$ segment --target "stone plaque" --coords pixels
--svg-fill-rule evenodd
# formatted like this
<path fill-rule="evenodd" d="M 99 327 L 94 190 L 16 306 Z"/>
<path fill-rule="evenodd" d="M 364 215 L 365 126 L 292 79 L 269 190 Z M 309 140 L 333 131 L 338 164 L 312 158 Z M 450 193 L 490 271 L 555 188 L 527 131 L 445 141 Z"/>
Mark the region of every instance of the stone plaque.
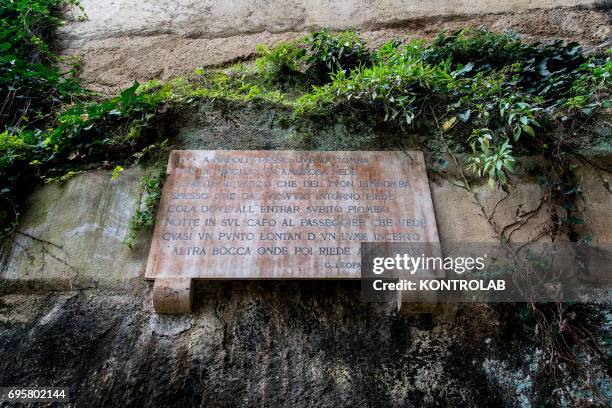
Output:
<path fill-rule="evenodd" d="M 170 156 L 146 271 L 146 278 L 223 279 L 358 279 L 360 275 L 360 242 L 439 242 L 424 160 L 421 152 L 379 151 L 314 152 L 310 151 L 199 151 L 173 151 Z"/>

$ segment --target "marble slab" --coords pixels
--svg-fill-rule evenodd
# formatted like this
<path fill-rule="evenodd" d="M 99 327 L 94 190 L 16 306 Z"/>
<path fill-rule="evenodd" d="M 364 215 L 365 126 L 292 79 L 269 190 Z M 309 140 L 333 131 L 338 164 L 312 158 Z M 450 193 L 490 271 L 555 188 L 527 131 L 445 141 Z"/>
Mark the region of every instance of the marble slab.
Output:
<path fill-rule="evenodd" d="M 177 150 L 171 152 L 145 275 L 147 279 L 170 278 L 213 279 L 358 279 L 360 275 L 360 242 L 439 242 L 433 207 L 422 152 L 413 151 L 233 151 Z"/>

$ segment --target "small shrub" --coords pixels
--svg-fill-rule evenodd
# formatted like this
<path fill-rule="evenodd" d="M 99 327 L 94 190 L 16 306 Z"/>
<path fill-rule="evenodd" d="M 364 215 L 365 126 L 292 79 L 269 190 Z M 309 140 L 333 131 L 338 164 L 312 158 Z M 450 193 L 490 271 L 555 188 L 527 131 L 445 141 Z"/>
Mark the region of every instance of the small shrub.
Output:
<path fill-rule="evenodd" d="M 472 150 L 472 154 L 468 159 L 468 164 L 467 169 L 472 171 L 482 177 L 487 179 L 489 187 L 492 189 L 497 181 L 503 184 L 507 184 L 507 175 L 514 172 L 513 163 L 515 160 L 512 155 L 512 147 L 508 139 L 496 140 L 494 134 L 488 129 L 475 129 L 469 139 Z"/>
<path fill-rule="evenodd" d="M 599 55 L 588 59 L 577 44 L 558 41 L 547 44 L 524 44 L 512 34 L 498 34 L 483 30 L 465 31 L 451 35 L 442 34 L 429 46 L 415 40 L 401 47 L 396 41 L 387 43 L 371 56 L 372 65 L 360 65 L 349 71 L 337 68 L 330 76 L 332 81 L 299 98 L 296 108 L 302 112 L 322 114 L 346 107 L 378 112 L 385 121 L 396 121 L 400 124 L 448 133 L 456 145 L 471 153 L 470 169 L 487 178 L 489 183 L 507 184 L 514 154 L 542 153 L 552 155 L 577 147 L 575 138 L 565 136 L 581 125 L 581 114 L 586 121 L 600 107 L 610 107 L 610 58 Z M 324 40 L 330 36 L 326 31 L 320 35 Z"/>
<path fill-rule="evenodd" d="M 369 105 L 384 111 L 384 120 L 393 120 L 399 116 L 408 124 L 412 123 L 418 109 L 425 101 L 433 96 L 446 93 L 448 85 L 452 79 L 443 67 L 430 65 L 419 59 L 409 58 L 407 59 L 399 59 L 390 64 L 380 63 L 370 67 L 363 67 L 353 70 L 348 77 L 344 71 L 338 71 L 333 77 L 330 90 L 347 101 Z"/>
<path fill-rule="evenodd" d="M 281 43 L 270 49 L 266 46 L 262 44 L 258 45 L 256 51 L 259 56 L 255 62 L 257 70 L 265 81 L 273 83 L 284 83 L 289 81 L 300 73 L 300 65 L 306 53 L 304 48 L 299 47 L 297 43 Z"/>
<path fill-rule="evenodd" d="M 130 221 L 128 229 L 128 234 L 124 242 L 131 248 L 139 233 L 141 231 L 151 228 L 155 222 L 155 214 L 162 192 L 163 186 L 166 176 L 166 162 L 167 154 L 170 149 L 166 139 L 159 144 L 155 144 L 148 146 L 142 150 L 141 155 L 150 155 L 153 162 L 151 170 L 140 179 L 138 205 Z M 118 171 L 116 166 L 111 177 L 115 178 Z M 121 166 L 117 166 L 120 168 L 119 172 L 124 170 Z"/>
<path fill-rule="evenodd" d="M 12 0 L 2 2 L 0 9 L 0 101 L 0 133 L 10 127 L 14 129 L 37 126 L 40 130 L 44 125 L 44 119 L 63 102 L 69 102 L 71 98 L 84 92 L 73 75 L 60 73 L 55 64 L 57 58 L 49 52 L 48 39 L 56 27 L 63 24 L 59 16 L 62 8 L 68 6 L 79 6 L 78 0 Z"/>
<path fill-rule="evenodd" d="M 578 68 L 580 76 L 573 82 L 568 99 L 565 103 L 565 107 L 571 110 L 580 111 L 586 115 L 592 114 L 593 110 L 599 107 L 610 108 L 609 90 L 612 86 L 612 50 L 608 50 L 605 56 L 601 55 L 592 57 Z"/>
<path fill-rule="evenodd" d="M 362 65 L 366 66 L 371 64 L 372 56 L 364 41 L 353 31 L 346 31 L 336 34 L 331 34 L 329 30 L 325 29 L 320 31 L 312 33 L 306 40 L 309 48 L 308 62 L 312 70 L 323 75 L 324 80 L 327 74 L 342 70 L 348 71 Z"/>
<path fill-rule="evenodd" d="M 514 65 L 518 68 L 515 84 L 530 94 L 537 94 L 544 99 L 555 100 L 567 95 L 573 84 L 581 75 L 579 67 L 587 61 L 579 44 L 574 42 L 566 43 L 560 40 L 547 44 L 523 44 L 515 35 L 508 33 L 500 34 L 481 29 L 475 30 L 461 30 L 451 35 L 440 34 L 426 51 L 424 57 L 430 63 L 435 64 L 450 61 L 457 77 L 471 77 L 481 72 L 490 72 Z"/>
<path fill-rule="evenodd" d="M 482 71 L 488 71 L 512 64 L 522 59 L 525 54 L 525 48 L 519 39 L 511 33 L 498 34 L 482 29 L 473 30 L 463 29 L 452 34 L 440 33 L 426 50 L 424 54 L 424 59 L 431 64 L 437 64 L 447 61 L 451 61 L 454 69 L 458 66 L 468 67 L 463 70 L 462 74 L 470 76 Z"/>

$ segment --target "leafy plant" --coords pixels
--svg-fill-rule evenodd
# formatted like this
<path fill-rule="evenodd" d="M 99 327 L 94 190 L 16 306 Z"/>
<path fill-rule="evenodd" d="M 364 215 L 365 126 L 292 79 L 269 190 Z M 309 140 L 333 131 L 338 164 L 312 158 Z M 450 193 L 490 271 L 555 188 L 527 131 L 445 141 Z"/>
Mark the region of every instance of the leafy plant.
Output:
<path fill-rule="evenodd" d="M 320 31 L 312 33 L 306 40 L 309 48 L 308 62 L 313 70 L 323 75 L 341 70 L 348 71 L 359 66 L 366 66 L 370 64 L 372 59 L 371 54 L 364 41 L 353 31 L 345 31 L 334 35 L 329 30 L 325 29 Z"/>
<path fill-rule="evenodd" d="M 578 70 L 580 76 L 573 83 L 570 91 L 570 95 L 566 101 L 564 106 L 573 111 L 580 111 L 585 115 L 591 115 L 595 109 L 600 107 L 607 108 L 611 106 L 609 96 L 609 90 L 612 85 L 612 50 L 608 50 L 605 56 L 594 56 L 588 61 L 581 65 Z"/>
<path fill-rule="evenodd" d="M 463 29 L 452 34 L 440 33 L 425 51 L 423 57 L 428 63 L 437 64 L 447 61 L 451 61 L 454 69 L 461 68 L 458 72 L 461 76 L 472 76 L 480 72 L 498 69 L 515 63 L 524 56 L 524 46 L 516 36 L 510 33 L 498 34 L 482 29 L 473 30 Z"/>
<path fill-rule="evenodd" d="M 282 83 L 289 81 L 299 73 L 301 62 L 306 53 L 305 48 L 299 46 L 294 42 L 292 43 L 281 43 L 271 49 L 262 44 L 258 45 L 256 50 L 259 57 L 256 59 L 255 63 L 258 73 L 263 76 L 264 81 Z"/>
<path fill-rule="evenodd" d="M 80 6 L 78 0 L 13 0 L 3 2 L 0 12 L 0 102 L 0 132 L 10 127 L 15 128 L 38 126 L 40 130 L 51 110 L 83 93 L 83 91 L 75 77 L 61 73 L 55 66 L 56 57 L 49 52 L 48 39 L 54 28 L 62 24 L 59 14 L 62 8 L 68 6 Z"/>
<path fill-rule="evenodd" d="M 536 94 L 546 100 L 567 95 L 573 84 L 580 76 L 579 69 L 587 60 L 579 44 L 574 42 L 566 43 L 560 40 L 547 44 L 536 43 L 524 44 L 512 33 L 498 34 L 483 29 L 471 30 L 464 29 L 449 35 L 441 33 L 427 50 L 424 57 L 427 62 L 438 64 L 448 60 L 452 62 L 452 68 L 459 77 L 470 77 L 481 72 L 489 72 L 513 65 L 518 67 L 517 75 L 514 79 L 518 87 L 531 94 Z"/>
<path fill-rule="evenodd" d="M 507 174 L 514 172 L 513 163 L 515 160 L 512 154 L 512 147 L 508 139 L 504 139 L 500 142 L 495 140 L 493 133 L 488 129 L 475 129 L 470 137 L 470 145 L 472 149 L 472 154 L 468 159 L 468 169 L 476 173 L 481 177 L 487 177 L 489 188 L 493 188 L 497 181 L 506 184 L 508 179 Z"/>
<path fill-rule="evenodd" d="M 163 184 L 166 176 L 164 166 L 157 164 L 157 170 L 152 174 L 148 174 L 142 177 L 140 181 L 140 193 L 138 203 L 138 207 L 135 212 L 130 221 L 128 229 L 128 235 L 124 241 L 131 249 L 140 231 L 145 230 L 153 226 L 155 222 L 155 211 L 161 196 Z"/>
<path fill-rule="evenodd" d="M 379 63 L 371 67 L 364 67 L 353 70 L 349 76 L 343 70 L 334 74 L 329 89 L 341 98 L 358 103 L 366 104 L 384 111 L 384 120 L 393 120 L 399 116 L 408 124 L 412 123 L 417 111 L 425 101 L 447 92 L 448 84 L 452 79 L 443 66 L 432 66 L 419 59 L 413 58 L 401 58 L 389 63 Z"/>
<path fill-rule="evenodd" d="M 111 177 L 112 180 L 116 180 L 121 174 L 124 170 L 123 166 L 117 165 L 113 170 Z"/>

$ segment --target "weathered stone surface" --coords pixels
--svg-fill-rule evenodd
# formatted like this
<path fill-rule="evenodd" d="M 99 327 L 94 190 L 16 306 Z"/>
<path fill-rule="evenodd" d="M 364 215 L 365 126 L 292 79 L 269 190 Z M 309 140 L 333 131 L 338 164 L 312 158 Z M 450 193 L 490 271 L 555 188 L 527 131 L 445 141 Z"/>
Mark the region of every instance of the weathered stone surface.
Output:
<path fill-rule="evenodd" d="M 212 282 L 198 287 L 193 316 L 157 316 L 152 309 L 149 289 L 141 288 L 129 292 L 88 290 L 70 295 L 0 295 L 0 385 L 37 384 L 69 386 L 76 406 L 99 407 L 105 406 L 148 407 L 191 406 L 197 407 L 274 406 L 369 406 L 374 407 L 439 406 L 514 406 L 519 397 L 529 398 L 537 393 L 538 364 L 530 365 L 533 351 L 522 349 L 526 336 L 515 326 L 509 325 L 505 311 L 483 306 L 461 308 L 452 322 L 438 322 L 427 316 L 399 316 L 388 308 L 359 304 L 359 285 L 355 282 Z M 531 375 L 532 382 L 527 387 L 520 381 Z M 495 364 L 503 366 L 504 370 L 492 369 Z"/>
<path fill-rule="evenodd" d="M 253 57 L 257 44 L 273 45 L 279 42 L 297 39 L 324 23 L 334 28 L 348 27 L 359 30 L 370 46 L 375 47 L 391 39 L 425 38 L 431 39 L 441 31 L 453 32 L 466 26 L 481 26 L 497 31 L 510 30 L 534 41 L 556 38 L 578 40 L 588 48 L 608 49 L 610 32 L 609 18 L 605 10 L 576 7 L 570 9 L 549 7 L 559 3 L 574 6 L 594 3 L 590 1 L 525 1 L 495 2 L 485 1 L 466 2 L 454 1 L 388 3 L 355 1 L 339 7 L 344 11 L 339 13 L 335 2 L 305 3 L 303 7 L 292 7 L 272 2 L 223 2 L 214 4 L 204 1 L 169 2 L 149 1 L 134 2 L 123 0 L 111 3 L 89 0 L 83 2 L 89 17 L 88 21 L 73 21 L 61 29 L 60 44 L 65 56 L 79 56 L 81 63 L 80 75 L 91 89 L 113 95 L 136 80 L 143 82 L 152 79 L 168 80 L 177 76 L 191 74 L 195 68 L 203 66 L 218 66 Z M 249 7 L 256 7 L 252 14 L 248 14 Z M 210 25 L 213 15 L 218 21 Z M 244 23 L 236 24 L 236 19 L 243 19 Z M 279 19 L 290 14 L 290 19 Z M 219 13 L 224 8 L 228 13 Z"/>
<path fill-rule="evenodd" d="M 143 172 L 140 168 L 127 169 L 116 181 L 111 181 L 109 171 L 93 172 L 78 176 L 61 185 L 48 185 L 37 189 L 28 201 L 28 209 L 23 215 L 19 233 L 13 235 L 10 240 L 5 240 L 0 265 L 0 278 L 17 282 L 43 280 L 50 283 L 57 281 L 80 283 L 87 286 L 144 277 L 150 234 L 142 234 L 134 249 L 130 250 L 123 242 L 127 234 L 129 220 L 138 204 L 138 181 Z M 451 168 L 447 174 L 429 174 L 429 183 L 441 242 L 496 242 L 495 234 L 468 191 L 462 188 L 459 176 Z M 578 171 L 582 180 L 587 212 L 583 228 L 599 243 L 611 243 L 608 218 L 612 210 L 610 195 L 601 178 L 607 175 L 585 166 Z M 505 226 L 525 219 L 524 213 L 537 209 L 542 194 L 534 182 L 526 180 L 520 182 L 498 206 L 492 218 L 498 226 Z M 519 242 L 540 236 L 548 217 L 546 209 L 541 209 L 512 235 L 512 241 Z M 502 191 L 491 191 L 484 185 L 475 190 L 483 202 L 489 215 L 499 200 L 506 196 Z"/>
<path fill-rule="evenodd" d="M 150 236 L 144 235 L 131 252 L 123 243 L 131 215 L 138 204 L 138 181 L 143 169 L 127 169 L 113 182 L 109 171 L 89 172 L 61 184 L 38 187 L 30 199 L 21 230 L 64 247 L 68 264 L 80 266 L 80 286 L 101 288 L 70 291 L 67 285 L 54 286 L 54 277 L 69 276 L 69 268 L 53 258 L 38 240 L 14 237 L 23 247 L 5 240 L 0 283 L 0 385 L 23 384 L 70 385 L 77 406 L 203 406 L 272 405 L 306 407 L 316 401 L 322 406 L 510 406 L 537 401 L 542 389 L 551 390 L 543 369 L 542 354 L 527 342 L 534 334 L 523 331 L 515 318 L 521 310 L 507 310 L 505 306 L 463 305 L 445 321 L 436 317 L 396 314 L 394 305 L 361 304 L 359 282 L 209 282 L 195 287 L 193 314 L 183 316 L 157 315 L 152 308 L 152 286 L 142 280 Z M 494 236 L 455 169 L 428 163 L 431 194 L 442 243 L 460 240 L 482 242 L 483 237 Z M 275 148 L 283 133 L 277 128 L 258 136 L 252 128 L 224 124 L 212 136 L 204 129 L 180 137 L 193 148 L 244 144 L 257 148 Z M 494 217 L 500 226 L 515 221 L 516 208 L 534 209 L 541 198 L 532 179 L 519 178 L 517 188 L 498 207 Z M 594 174 L 585 196 L 599 205 L 601 217 L 609 213 L 601 179 Z M 504 194 L 482 186 L 475 189 L 489 211 Z M 542 219 L 535 217 L 512 236 L 538 236 Z M 606 232 L 609 222 L 599 217 L 597 228 Z M 586 166 L 580 170 L 586 181 L 593 170 Z M 43 288 L 32 284 L 33 280 L 48 282 Z M 264 130 L 267 118 L 256 124 Z M 568 386 L 575 386 L 575 378 L 568 378 Z M 600 190 L 597 201 L 590 195 Z M 83 223 L 91 226 L 80 233 Z M 228 136 L 220 140 L 223 128 Z M 51 288 L 66 291 L 48 293 Z M 567 388 L 557 388 L 563 396 Z"/>
<path fill-rule="evenodd" d="M 4 242 L 4 249 L 0 263 L 0 279 L 25 280 L 66 281 L 76 284 L 90 285 L 106 281 L 123 281 L 143 276 L 146 263 L 146 234 L 133 251 L 123 243 L 127 235 L 130 220 L 138 204 L 139 192 L 138 180 L 144 174 L 141 168 L 135 167 L 123 173 L 121 177 L 113 181 L 110 171 L 97 171 L 78 176 L 62 184 L 55 184 L 38 188 L 28 199 L 26 205 L 28 209 L 22 218 L 18 230 Z"/>
<path fill-rule="evenodd" d="M 430 185 L 441 242 L 456 243 L 460 242 L 491 243 L 499 242 L 501 233 L 509 238 L 510 242 L 521 243 L 548 239 L 545 230 L 550 220 L 546 207 L 542 205 L 543 195 L 542 189 L 533 179 L 523 176 L 506 192 L 498 188 L 492 190 L 485 184 L 472 183 L 471 192 L 463 187 L 464 183 L 462 177 L 451 158 L 447 156 L 445 161 L 447 165 L 443 173 L 431 174 Z"/>
<path fill-rule="evenodd" d="M 157 313 L 166 314 L 180 314 L 191 313 L 193 300 L 193 280 L 188 277 L 160 277 L 155 280 L 153 291 L 153 304 Z"/>
<path fill-rule="evenodd" d="M 583 163 L 576 171 L 577 182 L 582 193 L 581 200 L 578 205 L 584 216 L 584 224 L 577 225 L 576 227 L 583 236 L 589 236 L 594 244 L 608 244 L 612 243 L 612 229 L 611 225 L 612 211 L 612 191 L 610 185 L 612 178 L 611 174 Z M 598 157 L 597 160 L 601 165 L 610 167 L 612 163 L 612 157 Z"/>
<path fill-rule="evenodd" d="M 234 35 L 266 31 L 271 32 L 299 31 L 313 27 L 329 27 L 335 29 L 344 29 L 352 27 L 374 27 L 418 18 L 447 15 L 499 13 L 524 9 L 564 7 L 583 5 L 588 6 L 598 3 L 593 0 L 513 0 L 509 1 L 479 0 L 466 2 L 459 0 L 439 0 L 424 2 L 415 0 L 402 2 L 370 2 L 365 0 L 337 1 L 310 0 L 285 2 L 273 0 L 256 1 L 252 0 L 240 0 L 229 2 L 215 2 L 203 0 L 187 0 L 179 2 L 170 0 L 134 2 L 130 0 L 118 0 L 109 4 L 91 0 L 82 0 L 81 5 L 85 8 L 88 19 L 68 27 L 63 32 L 64 36 L 84 40 L 131 34 L 145 35 L 158 34 L 179 34 L 189 37 L 228 37 Z"/>

